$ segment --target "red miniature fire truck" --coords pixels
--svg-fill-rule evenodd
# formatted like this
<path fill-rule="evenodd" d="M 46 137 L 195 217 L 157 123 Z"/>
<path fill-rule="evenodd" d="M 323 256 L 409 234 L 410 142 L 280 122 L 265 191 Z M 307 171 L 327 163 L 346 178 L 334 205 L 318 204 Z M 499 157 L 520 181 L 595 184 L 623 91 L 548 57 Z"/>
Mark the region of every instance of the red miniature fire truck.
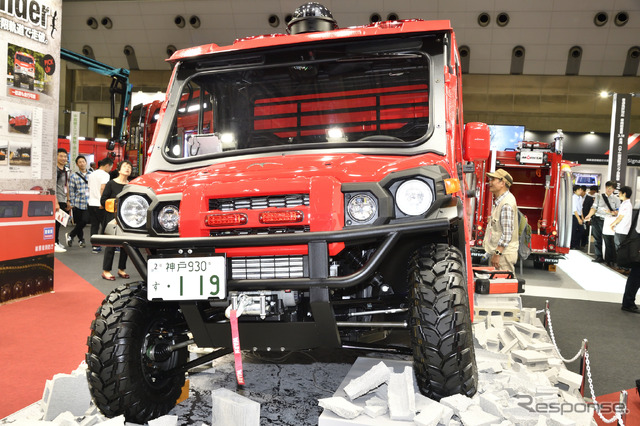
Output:
<path fill-rule="evenodd" d="M 92 324 L 87 356 L 89 386 L 98 408 L 109 417 L 124 415 L 127 421 L 142 423 L 171 411 L 181 391 L 187 370 L 233 351 L 292 351 L 319 347 L 393 351 L 412 356 L 419 391 L 436 399 L 456 393 L 472 396 L 478 389 L 468 289 L 474 285 L 469 245 L 472 215 L 463 165 L 488 158 L 490 133 L 485 123 L 463 123 L 460 61 L 450 21 L 391 21 L 340 29 L 327 8 L 314 2 L 297 8 L 288 26 L 290 33 L 238 39 L 232 46 L 209 45 L 177 51 L 170 59 L 174 67 L 166 98 L 160 108 L 144 174 L 127 185 L 117 200 L 116 224 L 109 235 L 92 235 L 92 244 L 122 246 L 143 279 L 115 289 L 103 302 Z M 189 362 L 187 345 L 219 349 Z M 397 346 L 385 339 L 391 331 L 406 335 L 407 345 Z M 236 369 L 239 384 L 243 369 Z"/>
<path fill-rule="evenodd" d="M 9 121 L 9 125 L 16 130 L 23 133 L 27 133 L 31 127 L 31 120 L 27 116 L 23 115 L 18 115 L 16 116 L 10 116 Z"/>
<path fill-rule="evenodd" d="M 554 265 L 569 252 L 572 224 L 572 186 L 570 164 L 562 159 L 562 138 L 558 137 L 555 142 L 538 142 L 524 141 L 519 143 L 517 149 L 506 151 L 492 151 L 491 157 L 475 163 L 476 203 L 473 236 L 471 243 L 474 260 L 478 261 L 485 253 L 482 247 L 484 234 L 492 210 L 492 195 L 488 189 L 486 173 L 499 168 L 505 169 L 513 178 L 514 182 L 510 189 L 516 199 L 519 210 L 525 215 L 532 232 L 529 258 L 533 259 L 535 267 L 547 269 L 549 265 Z"/>

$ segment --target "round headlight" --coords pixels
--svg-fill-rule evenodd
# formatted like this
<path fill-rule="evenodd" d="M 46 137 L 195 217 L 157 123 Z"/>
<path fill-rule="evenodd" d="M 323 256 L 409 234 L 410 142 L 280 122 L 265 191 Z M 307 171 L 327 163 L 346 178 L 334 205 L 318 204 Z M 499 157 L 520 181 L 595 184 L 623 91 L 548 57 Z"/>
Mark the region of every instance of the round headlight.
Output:
<path fill-rule="evenodd" d="M 377 213 L 377 203 L 374 197 L 367 194 L 357 194 L 350 199 L 347 206 L 347 209 L 349 216 L 358 222 L 366 222 L 372 219 Z"/>
<path fill-rule="evenodd" d="M 139 228 L 145 225 L 147 220 L 147 210 L 149 206 L 147 199 L 139 195 L 131 195 L 123 199 L 119 206 L 119 213 L 122 220 L 125 225 L 132 228 Z"/>
<path fill-rule="evenodd" d="M 420 180 L 412 179 L 401 184 L 396 191 L 396 199 L 395 199 L 398 209 L 405 214 L 411 216 L 423 215 L 429 208 L 433 201 L 433 193 L 430 187 L 424 182 Z"/>
<path fill-rule="evenodd" d="M 160 211 L 158 215 L 158 222 L 164 231 L 169 232 L 173 232 L 178 229 L 179 221 L 179 210 L 177 206 L 173 205 L 165 205 Z"/>

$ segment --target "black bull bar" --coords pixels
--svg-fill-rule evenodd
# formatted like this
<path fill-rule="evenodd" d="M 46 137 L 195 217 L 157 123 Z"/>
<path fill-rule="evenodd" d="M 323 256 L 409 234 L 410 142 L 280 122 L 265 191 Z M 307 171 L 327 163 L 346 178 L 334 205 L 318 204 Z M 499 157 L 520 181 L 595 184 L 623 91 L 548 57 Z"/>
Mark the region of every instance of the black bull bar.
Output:
<path fill-rule="evenodd" d="M 146 282 L 147 278 L 147 263 L 139 249 L 161 249 L 190 250 L 247 247 L 291 245 L 307 245 L 309 258 L 309 278 L 227 280 L 228 291 L 307 289 L 312 287 L 345 288 L 359 284 L 372 275 L 395 246 L 401 237 L 415 235 L 448 231 L 452 225 L 451 220 L 447 218 L 439 218 L 416 221 L 335 231 L 288 234 L 253 235 L 214 237 L 189 237 L 183 238 L 142 236 L 130 233 L 118 235 L 91 235 L 91 245 L 118 246 L 123 247 L 137 270 Z M 328 244 L 338 242 L 363 242 L 381 240 L 381 244 L 361 269 L 350 275 L 335 277 L 328 277 Z M 180 254 L 176 253 L 176 257 L 188 255 L 184 252 Z"/>

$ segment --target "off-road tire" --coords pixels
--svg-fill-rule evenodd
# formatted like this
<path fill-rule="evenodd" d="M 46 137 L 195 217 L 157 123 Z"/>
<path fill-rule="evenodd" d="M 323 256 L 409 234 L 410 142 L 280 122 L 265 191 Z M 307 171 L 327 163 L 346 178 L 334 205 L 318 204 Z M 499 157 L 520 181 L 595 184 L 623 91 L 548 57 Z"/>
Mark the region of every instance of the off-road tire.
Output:
<path fill-rule="evenodd" d="M 14 74 L 13 82 L 13 86 L 19 88 L 21 87 L 21 79 L 19 75 Z"/>
<path fill-rule="evenodd" d="M 471 397 L 476 393 L 478 377 L 474 351 L 463 255 L 458 249 L 444 244 L 431 244 L 418 249 L 411 260 L 409 278 L 411 286 L 411 339 L 416 380 L 421 393 L 436 400 L 458 393 Z"/>
<path fill-rule="evenodd" d="M 181 372 L 170 373 L 169 371 L 186 363 L 188 355 L 186 348 L 174 351 L 168 360 L 161 362 L 154 362 L 145 355 L 146 345 L 161 341 L 173 344 L 186 340 L 185 334 L 174 334 L 174 331 L 184 326 L 184 320 L 176 305 L 152 303 L 147 300 L 146 291 L 142 283 L 131 283 L 117 288 L 107 296 L 96 313 L 96 318 L 92 321 L 86 357 L 88 368 L 87 376 L 90 390 L 95 404 L 105 416 L 112 418 L 124 414 L 126 421 L 141 424 L 166 414 L 175 406 L 185 380 L 185 374 Z"/>

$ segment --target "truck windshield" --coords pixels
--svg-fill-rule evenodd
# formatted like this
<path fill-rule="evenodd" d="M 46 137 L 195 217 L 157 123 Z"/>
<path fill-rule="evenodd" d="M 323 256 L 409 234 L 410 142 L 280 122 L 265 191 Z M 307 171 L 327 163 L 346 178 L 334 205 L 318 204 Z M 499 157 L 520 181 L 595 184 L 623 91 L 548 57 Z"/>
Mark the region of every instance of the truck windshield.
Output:
<path fill-rule="evenodd" d="M 174 101 L 172 126 L 166 138 L 164 153 L 170 159 L 183 159 L 240 150 L 281 150 L 336 147 L 384 145 L 412 145 L 426 138 L 430 124 L 429 95 L 429 56 L 421 49 L 422 41 L 413 40 L 406 49 L 407 42 L 397 42 L 386 52 L 383 43 L 369 44 L 308 48 L 295 47 L 267 54 L 263 53 L 240 57 L 228 55 L 225 59 L 180 63 L 172 95 Z M 170 106 L 166 118 L 170 118 Z"/>
<path fill-rule="evenodd" d="M 22 54 L 16 54 L 16 59 L 24 63 L 31 64 L 33 64 L 34 61 L 32 57 L 26 56 Z"/>

